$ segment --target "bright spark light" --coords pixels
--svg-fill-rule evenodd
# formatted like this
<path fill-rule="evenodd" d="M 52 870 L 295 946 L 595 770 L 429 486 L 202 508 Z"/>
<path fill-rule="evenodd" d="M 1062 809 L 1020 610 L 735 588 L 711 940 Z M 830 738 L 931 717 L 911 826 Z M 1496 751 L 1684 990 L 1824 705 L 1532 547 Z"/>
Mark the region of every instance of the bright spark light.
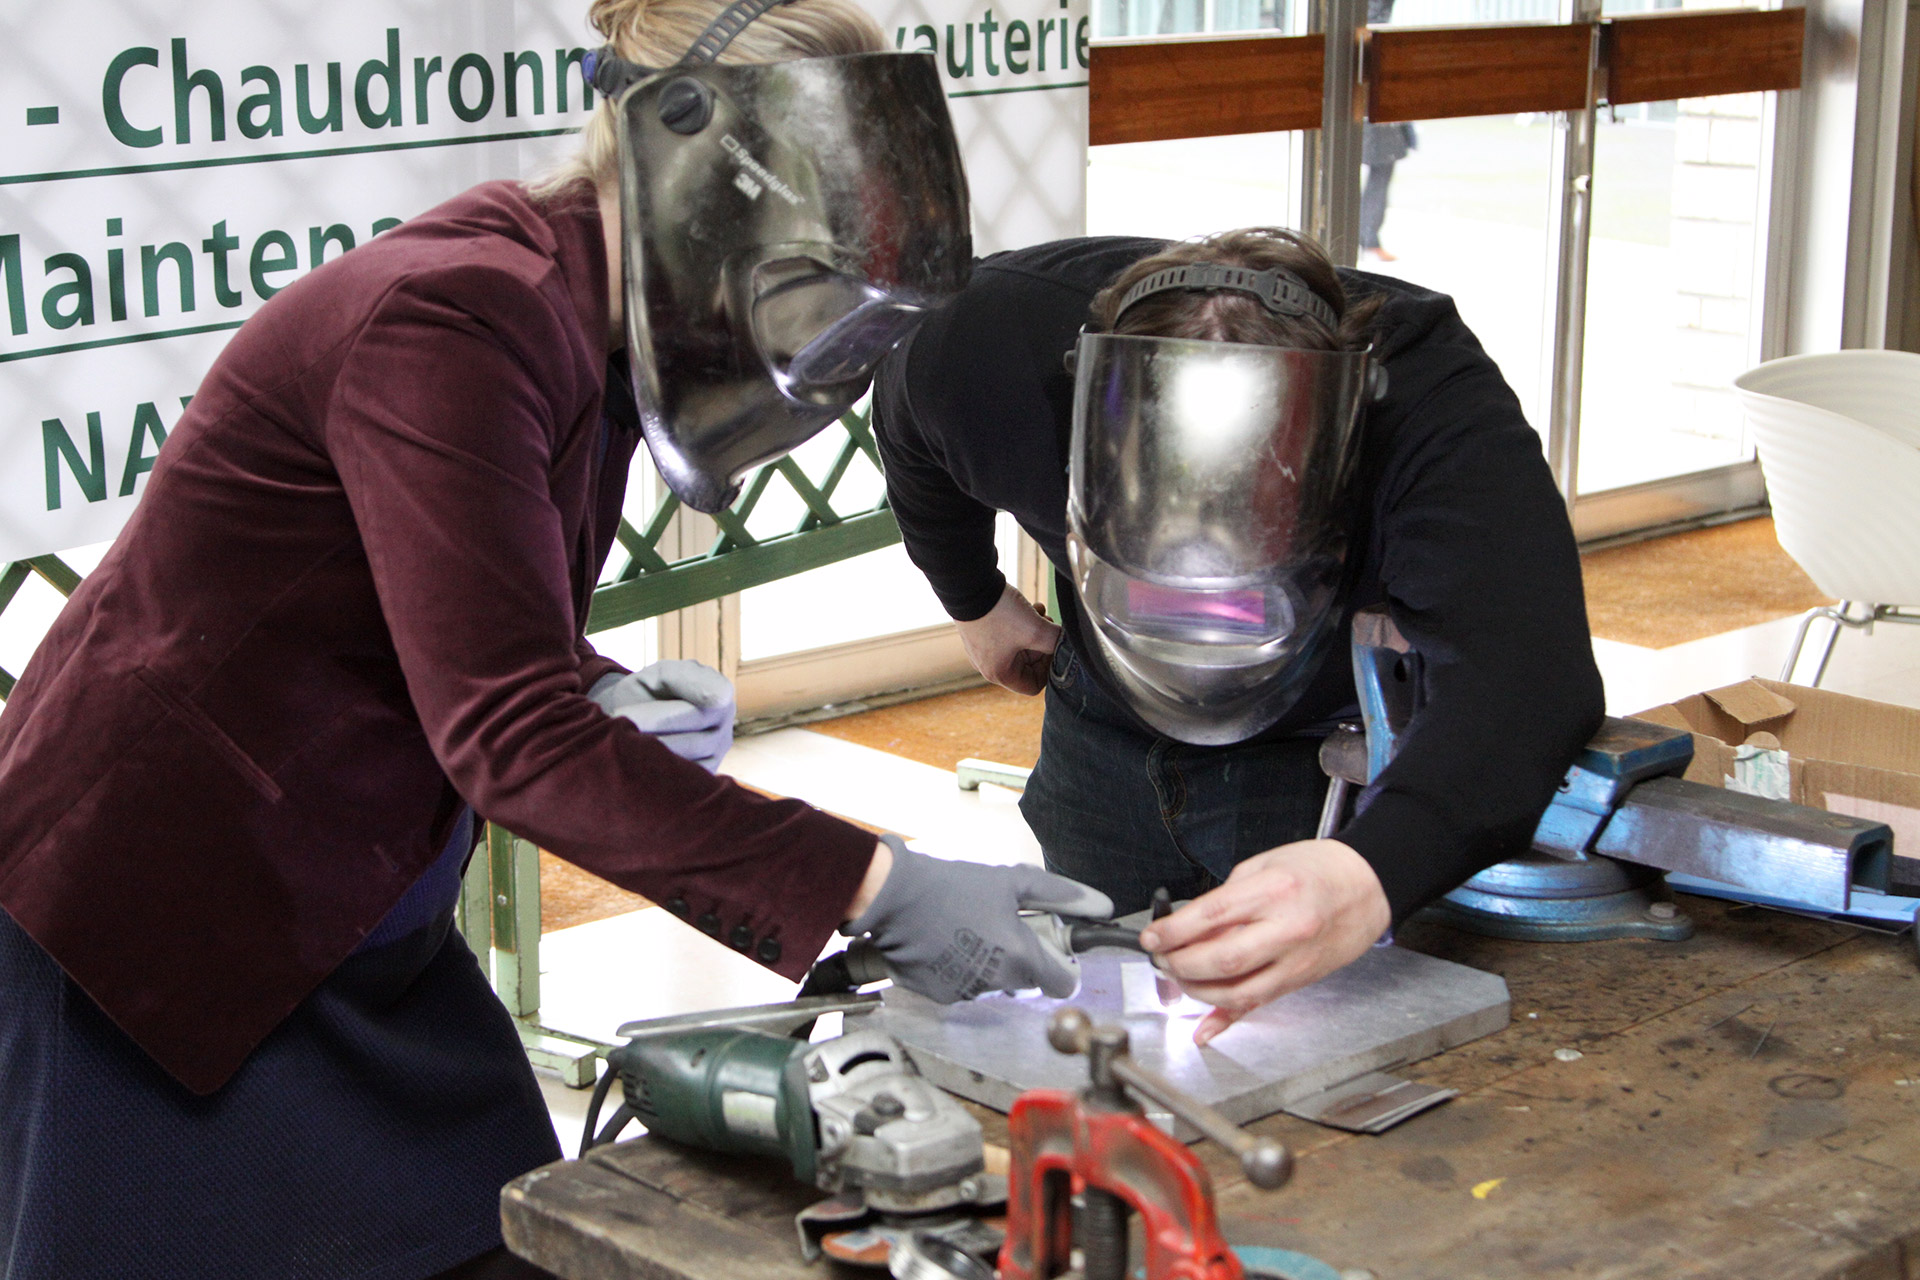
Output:
<path fill-rule="evenodd" d="M 1168 393 L 1175 420 L 1180 423 L 1184 443 L 1194 461 L 1208 464 L 1225 460 L 1248 448 L 1268 425 L 1266 382 L 1261 370 L 1243 360 L 1228 358 L 1184 360 L 1173 371 Z"/>

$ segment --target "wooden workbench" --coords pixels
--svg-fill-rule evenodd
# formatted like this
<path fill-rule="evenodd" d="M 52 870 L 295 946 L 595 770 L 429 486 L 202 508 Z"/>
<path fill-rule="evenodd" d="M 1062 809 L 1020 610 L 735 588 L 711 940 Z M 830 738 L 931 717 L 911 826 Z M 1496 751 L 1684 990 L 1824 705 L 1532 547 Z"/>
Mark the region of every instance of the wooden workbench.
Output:
<path fill-rule="evenodd" d="M 1462 1096 L 1379 1137 L 1343 1134 L 1278 1115 L 1254 1127 L 1288 1142 L 1299 1159 L 1293 1181 L 1275 1194 L 1255 1191 L 1216 1148 L 1201 1145 L 1231 1241 L 1292 1249 L 1387 1280 L 1502 1280 L 1521 1277 L 1920 1280 L 1920 972 L 1913 941 L 1690 897 L 1682 901 L 1700 927 L 1687 943 L 1529 944 L 1486 939 L 1417 924 L 1402 931 L 1401 944 L 1505 976 L 1513 998 L 1510 1028 L 1401 1072 L 1460 1090 Z M 571 1280 L 848 1280 L 799 1262 L 791 1214 L 819 1194 L 793 1183 L 782 1165 L 715 1158 L 642 1139 L 530 1173 L 505 1189 L 502 1209 L 509 1246 Z M 990 1141 L 1005 1142 L 1004 1119 L 984 1112 Z"/>

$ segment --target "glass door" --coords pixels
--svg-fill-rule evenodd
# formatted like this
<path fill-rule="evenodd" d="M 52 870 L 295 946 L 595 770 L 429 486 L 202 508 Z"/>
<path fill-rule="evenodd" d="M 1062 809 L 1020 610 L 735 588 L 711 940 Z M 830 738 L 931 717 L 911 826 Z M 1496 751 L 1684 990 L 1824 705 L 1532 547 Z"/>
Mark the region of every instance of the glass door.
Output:
<path fill-rule="evenodd" d="M 1530 423 L 1545 431 L 1549 334 L 1542 322 L 1552 296 L 1550 239 L 1553 191 L 1553 123 L 1543 112 L 1420 121 L 1406 125 L 1413 139 L 1405 156 L 1386 164 L 1367 166 L 1363 182 L 1360 268 L 1448 294 L 1520 399 Z M 1371 200 L 1379 200 L 1383 213 L 1374 238 L 1367 216 Z"/>
<path fill-rule="evenodd" d="M 1767 117 L 1763 95 L 1755 93 L 1635 105 L 1602 114 L 1595 135 L 1591 269 L 1588 283 L 1578 487 L 1582 496 L 1739 464 L 1754 455 L 1729 383 L 1757 360 L 1765 266 Z"/>
<path fill-rule="evenodd" d="M 1781 240 L 1772 215 L 1792 186 L 1776 178 L 1796 163 L 1774 140 L 1778 90 L 1798 87 L 1807 19 L 1801 9 L 1698 12 L 1694 0 L 1316 0 L 1298 21 L 1327 34 L 1325 54 L 1301 41 L 1297 69 L 1323 74 L 1320 105 L 1299 101 L 1306 77 L 1279 74 L 1281 38 L 1258 64 L 1243 53 L 1251 41 L 1221 41 L 1213 66 L 1191 66 L 1203 43 L 1118 41 L 1095 49 L 1093 138 L 1116 134 L 1129 146 L 1092 149 L 1090 227 L 1186 235 L 1259 221 L 1222 175 L 1263 174 L 1256 134 L 1263 119 L 1295 120 L 1296 190 L 1306 194 L 1296 219 L 1361 267 L 1449 293 L 1515 389 L 1545 446 L 1584 541 L 1760 506 L 1765 494 L 1727 385 L 1733 375 L 1768 355 L 1770 255 Z M 1259 111 L 1224 108 L 1207 118 L 1189 102 L 1194 82 L 1222 101 L 1256 78 L 1268 89 Z M 1349 33 L 1361 46 L 1359 84 L 1348 84 L 1336 56 Z M 1356 128 L 1337 107 L 1352 97 L 1365 117 Z M 1308 114 L 1325 104 L 1325 128 L 1316 136 Z M 1117 12 L 1096 29 L 1132 31 Z M 1164 74 L 1177 57 L 1184 78 Z"/>
<path fill-rule="evenodd" d="M 1775 171 L 1792 172 L 1796 161 L 1776 128 L 1781 96 L 1764 90 L 1797 85 L 1805 15 L 1774 5 L 1739 15 L 1718 41 L 1700 44 L 1715 17 L 1679 0 L 1602 0 L 1610 59 L 1608 103 L 1591 110 L 1591 268 L 1582 283 L 1586 319 L 1579 404 L 1570 410 L 1573 512 L 1581 539 L 1591 541 L 1763 507 L 1766 489 L 1730 385 L 1735 375 L 1779 351 L 1767 305 L 1775 272 L 1784 272 L 1779 225 L 1786 215 Z M 1699 47 L 1715 48 L 1713 73 L 1682 84 L 1663 74 L 1658 65 Z"/>

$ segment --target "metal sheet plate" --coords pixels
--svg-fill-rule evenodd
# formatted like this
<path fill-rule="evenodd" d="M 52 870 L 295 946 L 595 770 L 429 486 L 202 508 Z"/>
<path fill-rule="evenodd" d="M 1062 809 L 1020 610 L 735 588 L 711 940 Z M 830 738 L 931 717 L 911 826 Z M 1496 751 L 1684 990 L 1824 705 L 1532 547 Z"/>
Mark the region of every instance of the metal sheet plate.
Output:
<path fill-rule="evenodd" d="M 1080 1088 L 1086 1083 L 1085 1059 L 1058 1054 L 1045 1041 L 1046 1020 L 1061 1004 L 1077 1004 L 1100 1022 L 1124 1021 L 1136 1060 L 1243 1125 L 1371 1071 L 1409 1064 L 1499 1030 L 1509 1021 L 1509 991 L 1500 977 L 1399 947 L 1375 947 L 1357 961 L 1309 988 L 1290 994 L 1250 1014 L 1201 1050 L 1192 1044 L 1192 1032 L 1205 1007 L 1188 999 L 1168 1010 L 1141 995 L 1154 989 L 1146 959 L 1138 954 L 1102 949 L 1081 956 L 1082 988 L 1069 1002 L 1037 996 L 993 996 L 946 1007 L 895 987 L 888 990 L 881 1008 L 862 1017 L 862 1023 L 893 1035 L 932 1084 L 1003 1113 L 1021 1092 L 1033 1087 Z"/>

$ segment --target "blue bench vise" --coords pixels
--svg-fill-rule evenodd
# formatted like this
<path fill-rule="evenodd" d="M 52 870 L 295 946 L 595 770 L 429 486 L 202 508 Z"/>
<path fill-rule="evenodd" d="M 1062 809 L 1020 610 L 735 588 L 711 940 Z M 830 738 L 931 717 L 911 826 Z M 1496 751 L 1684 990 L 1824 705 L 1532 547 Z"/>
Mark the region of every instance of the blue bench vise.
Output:
<path fill-rule="evenodd" d="M 1896 858 L 1888 825 L 1683 779 L 1694 750 L 1689 732 L 1643 721 L 1610 716 L 1576 760 L 1538 824 L 1529 853 L 1484 870 L 1427 910 L 1442 922 L 1483 934 L 1529 940 L 1586 940 L 1630 936 L 1677 940 L 1689 936 L 1693 926 L 1665 891 L 1664 873 L 1675 872 L 1714 880 L 1760 896 L 1796 901 L 1819 913 L 1845 914 L 1857 892 L 1920 891 L 1920 858 Z M 1372 606 L 1354 618 L 1352 658 L 1363 723 L 1328 736 L 1320 760 L 1331 781 L 1321 832 L 1337 831 L 1350 802 L 1364 803 L 1364 787 L 1383 771 L 1404 738 L 1422 701 L 1422 663 L 1382 606 Z"/>

